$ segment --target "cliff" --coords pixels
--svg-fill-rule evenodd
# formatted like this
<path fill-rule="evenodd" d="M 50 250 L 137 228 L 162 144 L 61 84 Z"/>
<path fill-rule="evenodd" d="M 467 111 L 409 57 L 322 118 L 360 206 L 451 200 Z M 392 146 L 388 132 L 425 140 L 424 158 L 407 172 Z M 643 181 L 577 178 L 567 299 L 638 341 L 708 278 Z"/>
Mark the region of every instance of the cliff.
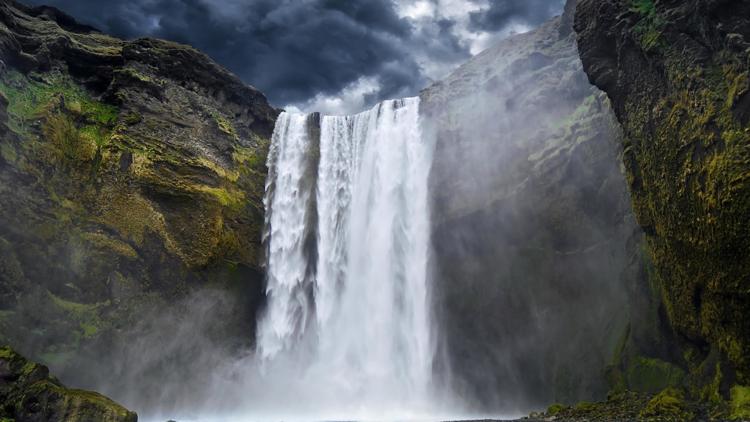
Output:
<path fill-rule="evenodd" d="M 625 178 L 619 166 L 619 129 L 605 95 L 589 83 L 579 60 L 572 28 L 572 1 L 563 15 L 526 34 L 514 36 L 476 56 L 451 75 L 422 93 L 422 110 L 428 135 L 436 136 L 437 147 L 430 181 L 433 199 L 435 307 L 444 339 L 443 350 L 449 361 L 452 380 L 463 396 L 475 397 L 486 409 L 521 412 L 556 401 L 573 402 L 583 399 L 604 399 L 608 389 L 605 373 L 627 328 L 630 314 L 647 313 L 648 303 L 640 293 L 646 272 L 641 259 L 641 235 L 632 216 Z"/>
<path fill-rule="evenodd" d="M 689 374 L 687 378 L 675 384 L 688 389 L 688 398 L 712 404 L 714 416 L 748 417 L 744 385 L 750 384 L 750 319 L 746 318 L 750 303 L 750 124 L 750 5 L 749 1 L 580 0 L 575 21 L 582 61 L 591 81 L 608 94 L 623 129 L 623 161 L 637 221 L 644 231 L 653 268 L 648 277 L 659 303 L 659 312 L 675 335 L 667 342 L 673 353 L 666 358 Z M 665 341 L 663 336 L 634 339 L 632 334 L 619 367 L 627 373 L 633 356 L 655 353 L 647 344 Z"/>
<path fill-rule="evenodd" d="M 232 345 L 252 341 L 256 311 L 262 298 L 261 241 L 266 152 L 278 111 L 269 106 L 264 96 L 199 52 L 187 46 L 152 39 L 118 40 L 78 23 L 58 10 L 47 7 L 30 8 L 9 0 L 0 3 L 0 267 L 0 339 L 52 367 L 65 379 L 92 386 L 102 380 L 97 374 L 113 371 L 111 381 L 141 379 L 141 395 L 149 398 L 158 388 L 159 376 L 175 376 L 151 348 L 174 361 L 190 356 L 186 350 L 168 348 L 169 336 L 185 335 L 172 328 L 158 327 L 159 317 L 170 313 L 184 320 L 193 314 L 203 322 L 192 327 L 191 337 Z M 147 342 L 148 335 L 162 339 L 162 344 Z M 132 365 L 143 365 L 140 375 Z"/>

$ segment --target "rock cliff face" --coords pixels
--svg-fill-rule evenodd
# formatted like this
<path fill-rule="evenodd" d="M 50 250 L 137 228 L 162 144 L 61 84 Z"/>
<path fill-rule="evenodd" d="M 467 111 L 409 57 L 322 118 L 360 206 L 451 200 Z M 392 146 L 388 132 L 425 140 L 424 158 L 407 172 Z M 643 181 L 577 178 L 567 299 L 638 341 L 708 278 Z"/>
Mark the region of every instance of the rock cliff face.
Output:
<path fill-rule="evenodd" d="M 28 361 L 8 347 L 0 347 L 0 404 L 0 416 L 2 420 L 38 422 L 50 421 L 103 422 L 137 422 L 137 415 L 98 393 L 65 388 L 56 378 L 50 376 L 47 367 Z"/>
<path fill-rule="evenodd" d="M 87 373 L 96 373 L 99 363 L 111 371 L 113 362 L 127 362 L 126 350 L 140 349 L 139 363 L 150 362 L 143 370 L 155 375 L 166 369 L 158 357 L 146 356 L 148 333 L 156 333 L 158 317 L 171 310 L 183 321 L 193 314 L 203 322 L 191 328 L 190 339 L 206 335 L 222 343 L 251 342 L 256 310 L 262 297 L 261 242 L 266 151 L 278 111 L 269 106 L 264 96 L 191 47 L 150 39 L 123 41 L 100 33 L 49 7 L 30 8 L 11 1 L 0 2 L 0 252 L 0 339 L 58 370 L 65 379 L 76 379 L 87 385 L 95 381 L 80 378 Z M 163 346 L 171 344 L 168 337 L 188 334 L 171 328 L 159 334 Z M 116 365 L 112 380 L 122 379 L 130 369 Z M 185 350 L 166 349 L 162 353 L 185 357 Z M 153 394 L 144 383 L 143 395 Z M 221 318 L 220 327 L 209 323 Z"/>
<path fill-rule="evenodd" d="M 619 165 L 619 130 L 604 93 L 589 84 L 578 57 L 572 26 L 573 1 L 564 15 L 529 33 L 515 36 L 478 55 L 446 79 L 422 92 L 426 129 L 438 138 L 431 180 L 433 204 L 437 314 L 445 337 L 445 349 L 458 390 L 491 408 L 522 411 L 556 401 L 568 402 L 604 397 L 608 388 L 605 372 L 628 325 L 628 307 L 640 312 L 648 306 L 639 298 L 644 274 L 640 251 L 641 235 L 632 217 L 625 179 Z"/>
<path fill-rule="evenodd" d="M 688 372 L 687 382 L 695 397 L 716 403 L 735 395 L 739 398 L 740 384 L 750 385 L 750 320 L 746 315 L 750 305 L 750 116 L 750 1 L 596 0 L 580 0 L 575 18 L 581 56 L 590 80 L 607 93 L 623 129 L 624 162 L 637 220 L 644 229 L 654 269 L 649 275 L 665 319 L 674 330 L 671 361 Z M 644 350 L 636 344 L 627 354 L 631 356 Z"/>

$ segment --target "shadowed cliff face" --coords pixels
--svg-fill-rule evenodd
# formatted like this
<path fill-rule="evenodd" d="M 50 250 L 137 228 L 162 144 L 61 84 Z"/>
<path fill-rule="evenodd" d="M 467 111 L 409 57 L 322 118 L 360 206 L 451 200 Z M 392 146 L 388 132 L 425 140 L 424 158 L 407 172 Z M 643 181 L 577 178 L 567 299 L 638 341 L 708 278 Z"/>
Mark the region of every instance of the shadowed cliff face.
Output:
<path fill-rule="evenodd" d="M 553 402 L 602 398 L 608 389 L 604 370 L 614 354 L 619 340 L 626 332 L 629 300 L 633 308 L 642 309 L 639 281 L 644 278 L 640 257 L 640 235 L 632 218 L 626 184 L 619 165 L 618 130 L 605 96 L 587 82 L 577 54 L 572 26 L 573 1 L 564 15 L 527 34 L 512 37 L 471 60 L 443 81 L 422 93 L 427 132 L 438 139 L 431 179 L 435 226 L 433 235 L 436 314 L 440 322 L 444 349 L 457 390 L 465 397 L 473 397 L 488 410 L 524 411 Z"/>
<path fill-rule="evenodd" d="M 0 3 L 0 257 L 0 340 L 49 365 L 67 381 L 94 388 L 106 378 L 108 392 L 137 391 L 143 400 L 157 400 L 158 384 L 192 371 L 175 371 L 166 363 L 190 360 L 210 371 L 203 352 L 251 342 L 256 310 L 262 297 L 261 242 L 266 152 L 277 112 L 267 104 L 265 97 L 192 48 L 149 38 L 126 42 L 103 35 L 50 8 L 28 8 L 11 1 Z"/>
<path fill-rule="evenodd" d="M 750 1 L 581 0 L 576 16 L 579 48 L 585 68 L 592 82 L 608 93 L 617 116 L 624 129 L 623 157 L 637 221 L 644 229 L 655 271 L 650 275 L 664 314 L 677 333 L 672 361 L 689 372 L 692 391 L 703 400 L 717 401 L 728 397 L 732 382 L 750 384 L 750 320 L 747 316 L 750 300 L 750 109 Z M 637 344 L 628 354 L 643 352 Z"/>

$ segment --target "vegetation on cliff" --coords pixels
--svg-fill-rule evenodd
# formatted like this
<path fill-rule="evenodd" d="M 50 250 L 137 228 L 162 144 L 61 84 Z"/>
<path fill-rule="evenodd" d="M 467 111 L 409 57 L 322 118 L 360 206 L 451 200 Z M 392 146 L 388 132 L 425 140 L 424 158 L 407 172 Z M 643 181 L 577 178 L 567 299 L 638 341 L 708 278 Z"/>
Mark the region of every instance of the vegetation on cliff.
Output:
<path fill-rule="evenodd" d="M 632 371 L 637 360 L 657 358 L 683 370 L 687 376 L 666 383 L 686 387 L 688 398 L 713 405 L 710 417 L 727 417 L 727 401 L 735 402 L 750 382 L 750 320 L 745 316 L 750 304 L 750 153 L 750 3 L 746 1 L 692 1 L 676 2 L 653 0 L 580 0 L 576 18 L 579 47 L 584 66 L 592 82 L 608 93 L 623 130 L 624 160 L 636 218 L 645 231 L 653 271 L 649 275 L 658 318 L 648 325 L 633 327 L 618 366 L 621 372 Z M 735 410 L 730 416 L 741 418 Z"/>
<path fill-rule="evenodd" d="M 54 8 L 30 8 L 8 0 L 0 5 L 0 196 L 0 339 L 52 366 L 65 378 L 86 381 L 81 364 L 95 371 L 96 364 L 105 365 L 128 344 L 127 337 L 153 309 L 167 309 L 198 289 L 209 288 L 224 292 L 241 305 L 221 329 L 226 344 L 252 341 L 255 308 L 262 295 L 261 244 L 266 153 L 277 111 L 268 105 L 264 96 L 192 48 L 164 41 L 145 39 L 124 42 L 77 23 Z"/>

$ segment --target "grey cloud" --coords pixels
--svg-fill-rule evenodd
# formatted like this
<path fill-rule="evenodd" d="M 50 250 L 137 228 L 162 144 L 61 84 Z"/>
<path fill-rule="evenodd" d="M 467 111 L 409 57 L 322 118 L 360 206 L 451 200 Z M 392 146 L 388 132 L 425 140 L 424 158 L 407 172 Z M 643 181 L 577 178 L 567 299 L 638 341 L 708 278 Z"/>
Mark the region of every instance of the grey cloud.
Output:
<path fill-rule="evenodd" d="M 492 32 L 501 30 L 512 24 L 521 24 L 529 26 L 537 26 L 552 17 L 560 13 L 565 3 L 565 0 L 489 0 L 489 7 L 484 8 L 480 11 L 471 13 L 470 17 L 471 25 L 471 29 Z"/>
<path fill-rule="evenodd" d="M 122 38 L 156 37 L 189 44 L 201 50 L 251 84 L 263 91 L 275 105 L 302 104 L 317 96 L 334 96 L 363 77 L 375 78 L 380 86 L 376 93 L 368 94 L 365 100 L 366 106 L 386 98 L 415 94 L 430 82 L 424 65 L 451 68 L 467 59 L 470 54 L 450 20 L 429 21 L 425 20 L 415 21 L 398 16 L 396 2 L 389 0 L 113 0 L 105 2 L 98 0 L 24 0 L 33 4 L 46 4 L 60 8 L 82 22 Z M 510 10 L 497 1 L 484 13 L 471 15 L 472 25 L 478 30 L 500 28 L 507 13 L 520 13 L 523 20 L 545 16 L 563 1 L 520 0 Z M 540 12 L 539 6 L 547 3 L 551 6 Z M 538 6 L 522 6 L 528 2 Z"/>

